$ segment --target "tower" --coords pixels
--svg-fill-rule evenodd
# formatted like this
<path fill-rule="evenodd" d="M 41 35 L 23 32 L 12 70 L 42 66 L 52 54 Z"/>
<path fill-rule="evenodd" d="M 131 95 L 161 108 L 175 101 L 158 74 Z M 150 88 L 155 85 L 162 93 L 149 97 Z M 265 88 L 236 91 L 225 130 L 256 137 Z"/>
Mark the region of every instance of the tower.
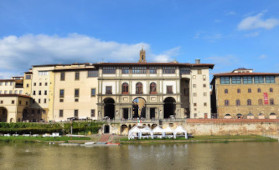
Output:
<path fill-rule="evenodd" d="M 143 47 L 140 51 L 140 56 L 139 63 L 146 63 L 146 54 L 144 49 L 143 51 Z"/>

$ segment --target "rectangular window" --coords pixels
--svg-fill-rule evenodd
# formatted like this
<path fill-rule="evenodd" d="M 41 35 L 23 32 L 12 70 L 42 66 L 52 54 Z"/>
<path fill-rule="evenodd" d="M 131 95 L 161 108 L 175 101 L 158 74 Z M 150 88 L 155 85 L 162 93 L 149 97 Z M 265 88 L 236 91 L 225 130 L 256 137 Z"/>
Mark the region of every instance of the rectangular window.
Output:
<path fill-rule="evenodd" d="M 47 103 L 47 99 L 44 99 L 44 103 Z"/>
<path fill-rule="evenodd" d="M 41 90 L 39 90 L 38 95 L 41 95 Z"/>
<path fill-rule="evenodd" d="M 36 83 L 34 83 L 34 86 L 36 86 Z"/>
<path fill-rule="evenodd" d="M 74 93 L 75 95 L 75 97 L 79 97 L 79 89 L 75 89 Z"/>
<path fill-rule="evenodd" d="M 132 67 L 132 73 L 135 74 L 146 74 L 146 69 L 148 68 L 144 67 Z"/>
<path fill-rule="evenodd" d="M 232 77 L 232 84 L 241 84 L 241 77 L 239 76 L 234 76 L 236 77 Z"/>
<path fill-rule="evenodd" d="M 98 77 L 98 71 L 96 70 L 92 70 L 88 71 L 88 77 Z"/>
<path fill-rule="evenodd" d="M 152 74 L 157 74 L 157 67 L 149 67 L 149 73 Z"/>
<path fill-rule="evenodd" d="M 12 100 L 11 104 L 14 104 L 15 102 L 16 101 Z"/>
<path fill-rule="evenodd" d="M 45 86 L 49 85 L 47 84 L 49 83 L 45 82 Z"/>
<path fill-rule="evenodd" d="M 22 94 L 22 90 L 21 91 L 20 89 L 19 94 Z"/>
<path fill-rule="evenodd" d="M 45 90 L 44 93 L 44 95 L 47 95 L 47 90 Z"/>
<path fill-rule="evenodd" d="M 12 90 L 9 90 L 9 94 L 12 94 Z"/>
<path fill-rule="evenodd" d="M 80 73 L 79 72 L 75 72 L 75 80 L 79 80 L 80 76 Z"/>
<path fill-rule="evenodd" d="M 41 103 L 41 99 L 38 99 L 38 103 Z"/>
<path fill-rule="evenodd" d="M 91 112 L 91 117 L 95 117 L 95 109 L 92 109 Z"/>
<path fill-rule="evenodd" d="M 2 94 L 2 90 L 0 90 L 0 94 Z"/>
<path fill-rule="evenodd" d="M 39 86 L 42 86 L 42 83 L 40 81 Z"/>
<path fill-rule="evenodd" d="M 243 79 L 243 84 L 252 84 L 253 83 L 253 79 L 252 76 L 244 76 Z"/>
<path fill-rule="evenodd" d="M 175 67 L 163 67 L 163 74 L 174 74 L 175 72 Z"/>
<path fill-rule="evenodd" d="M 61 81 L 65 81 L 65 72 L 61 72 L 60 75 L 60 79 Z"/>
<path fill-rule="evenodd" d="M 13 82 L 10 82 L 10 86 L 14 85 L 13 84 Z"/>
<path fill-rule="evenodd" d="M 275 83 L 275 76 L 265 76 L 265 82 L 268 83 Z"/>
<path fill-rule="evenodd" d="M 33 95 L 36 95 L 36 91 L 33 91 Z"/>
<path fill-rule="evenodd" d="M 230 77 L 221 77 L 220 80 L 220 84 L 230 84 Z"/>
<path fill-rule="evenodd" d="M 64 89 L 60 89 L 60 98 L 64 98 Z"/>
<path fill-rule="evenodd" d="M 39 71 L 38 74 L 39 76 L 43 76 L 48 75 L 48 71 Z"/>
<path fill-rule="evenodd" d="M 74 117 L 78 117 L 78 110 L 74 110 Z"/>
<path fill-rule="evenodd" d="M 59 117 L 63 117 L 63 110 L 59 110 Z"/>
<path fill-rule="evenodd" d="M 31 75 L 27 75 L 26 74 L 25 79 L 31 79 Z"/>
<path fill-rule="evenodd" d="M 198 74 L 202 74 L 202 70 L 200 69 L 197 70 Z"/>
<path fill-rule="evenodd" d="M 264 76 L 255 76 L 254 78 L 254 82 L 255 84 L 259 84 L 264 83 Z"/>
<path fill-rule="evenodd" d="M 91 90 L 91 97 L 94 97 L 96 94 L 96 90 L 97 89 L 93 88 Z"/>
<path fill-rule="evenodd" d="M 112 86 L 106 86 L 106 94 L 112 94 Z"/>
<path fill-rule="evenodd" d="M 181 68 L 180 69 L 180 74 L 187 74 L 187 75 L 191 73 L 191 70 L 188 68 L 183 67 Z"/>
<path fill-rule="evenodd" d="M 167 86 L 167 94 L 172 94 L 173 92 L 172 86 Z"/>
<path fill-rule="evenodd" d="M 129 74 L 129 67 L 122 67 L 122 74 Z"/>
<path fill-rule="evenodd" d="M 116 67 L 103 67 L 103 74 L 115 74 L 116 72 Z"/>

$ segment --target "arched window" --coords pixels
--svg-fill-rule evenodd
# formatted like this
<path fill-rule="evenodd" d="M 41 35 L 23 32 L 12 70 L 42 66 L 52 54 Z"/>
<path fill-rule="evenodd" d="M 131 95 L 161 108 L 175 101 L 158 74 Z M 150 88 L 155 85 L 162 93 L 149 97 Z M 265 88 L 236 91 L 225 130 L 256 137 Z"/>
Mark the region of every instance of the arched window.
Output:
<path fill-rule="evenodd" d="M 248 99 L 247 101 L 247 105 L 252 105 L 252 103 L 251 99 Z"/>
<path fill-rule="evenodd" d="M 269 91 L 272 92 L 273 92 L 273 88 L 270 88 Z"/>
<path fill-rule="evenodd" d="M 239 113 L 236 115 L 238 119 L 244 118 L 243 117 L 241 113 L 240 113 Z"/>
<path fill-rule="evenodd" d="M 240 106 L 240 100 L 238 100 L 240 99 L 236 100 L 236 106 Z"/>
<path fill-rule="evenodd" d="M 128 86 L 129 88 L 128 83 L 123 83 L 122 86 L 122 94 L 128 94 L 129 92 Z"/>
<path fill-rule="evenodd" d="M 262 99 L 258 99 L 258 105 L 263 105 L 263 103 Z"/>
<path fill-rule="evenodd" d="M 272 97 L 270 100 L 270 105 L 274 105 L 274 99 Z"/>
<path fill-rule="evenodd" d="M 228 89 L 225 89 L 224 92 L 226 95 L 228 93 Z"/>
<path fill-rule="evenodd" d="M 241 93 L 241 89 L 237 89 L 237 93 Z"/>
<path fill-rule="evenodd" d="M 136 94 L 143 94 L 143 87 L 142 83 L 138 82 L 136 85 Z"/>
<path fill-rule="evenodd" d="M 150 94 L 156 94 L 157 93 L 156 90 L 156 83 L 152 82 L 150 85 Z"/>
<path fill-rule="evenodd" d="M 259 88 L 257 89 L 258 93 L 261 93 L 261 88 Z"/>
<path fill-rule="evenodd" d="M 229 100 L 225 100 L 225 106 L 229 106 Z"/>

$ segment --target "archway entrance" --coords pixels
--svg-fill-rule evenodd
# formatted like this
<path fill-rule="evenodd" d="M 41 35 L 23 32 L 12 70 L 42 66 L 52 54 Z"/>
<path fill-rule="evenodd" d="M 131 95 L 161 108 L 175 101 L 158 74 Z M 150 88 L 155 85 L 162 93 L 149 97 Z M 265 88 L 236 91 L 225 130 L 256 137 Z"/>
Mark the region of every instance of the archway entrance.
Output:
<path fill-rule="evenodd" d="M 165 99 L 164 102 L 164 118 L 170 118 L 171 116 L 175 116 L 176 102 L 174 98 L 170 97 L 169 97 Z"/>
<path fill-rule="evenodd" d="M 2 107 L 0 107 L 0 122 L 7 122 L 8 112 L 6 108 Z"/>
<path fill-rule="evenodd" d="M 145 105 L 146 103 L 144 99 L 139 97 L 137 99 L 136 97 L 133 101 L 133 105 L 132 103 L 133 109 L 133 118 L 146 118 L 146 109 Z"/>
<path fill-rule="evenodd" d="M 104 116 L 110 118 L 110 119 L 114 119 L 115 115 L 115 108 L 114 103 L 115 103 L 113 99 L 111 98 L 106 98 L 104 101 Z"/>
<path fill-rule="evenodd" d="M 104 128 L 104 133 L 110 133 L 110 126 L 109 125 L 105 125 Z"/>

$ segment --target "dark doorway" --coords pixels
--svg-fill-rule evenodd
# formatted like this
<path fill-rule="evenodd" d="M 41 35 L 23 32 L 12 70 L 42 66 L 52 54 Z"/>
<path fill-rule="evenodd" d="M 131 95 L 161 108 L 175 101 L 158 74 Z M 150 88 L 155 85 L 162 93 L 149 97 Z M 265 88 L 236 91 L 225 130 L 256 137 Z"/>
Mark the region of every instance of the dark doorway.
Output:
<path fill-rule="evenodd" d="M 0 109 L 0 122 L 7 122 L 7 119 L 8 115 L 7 117 L 8 112 L 6 108 L 2 107 Z"/>
<path fill-rule="evenodd" d="M 174 98 L 170 97 L 169 97 L 165 99 L 164 102 L 164 118 L 170 118 L 171 116 L 175 116 L 175 112 L 176 106 L 175 102 L 176 102 Z"/>
<path fill-rule="evenodd" d="M 115 108 L 114 103 L 115 103 L 113 99 L 112 98 L 108 98 L 104 100 L 104 105 L 105 103 L 104 108 L 104 116 L 111 119 L 114 119 L 115 115 Z"/>
<path fill-rule="evenodd" d="M 139 97 L 134 99 L 132 104 L 133 108 L 133 118 L 146 118 L 146 110 L 145 103 L 146 103 L 144 99 Z"/>
<path fill-rule="evenodd" d="M 128 108 L 123 108 L 123 117 L 124 119 L 128 119 L 128 115 L 129 111 L 128 113 Z"/>
<path fill-rule="evenodd" d="M 155 119 L 155 108 L 150 108 L 150 119 Z"/>
<path fill-rule="evenodd" d="M 110 133 L 110 126 L 109 125 L 105 125 L 104 128 L 104 133 Z"/>

